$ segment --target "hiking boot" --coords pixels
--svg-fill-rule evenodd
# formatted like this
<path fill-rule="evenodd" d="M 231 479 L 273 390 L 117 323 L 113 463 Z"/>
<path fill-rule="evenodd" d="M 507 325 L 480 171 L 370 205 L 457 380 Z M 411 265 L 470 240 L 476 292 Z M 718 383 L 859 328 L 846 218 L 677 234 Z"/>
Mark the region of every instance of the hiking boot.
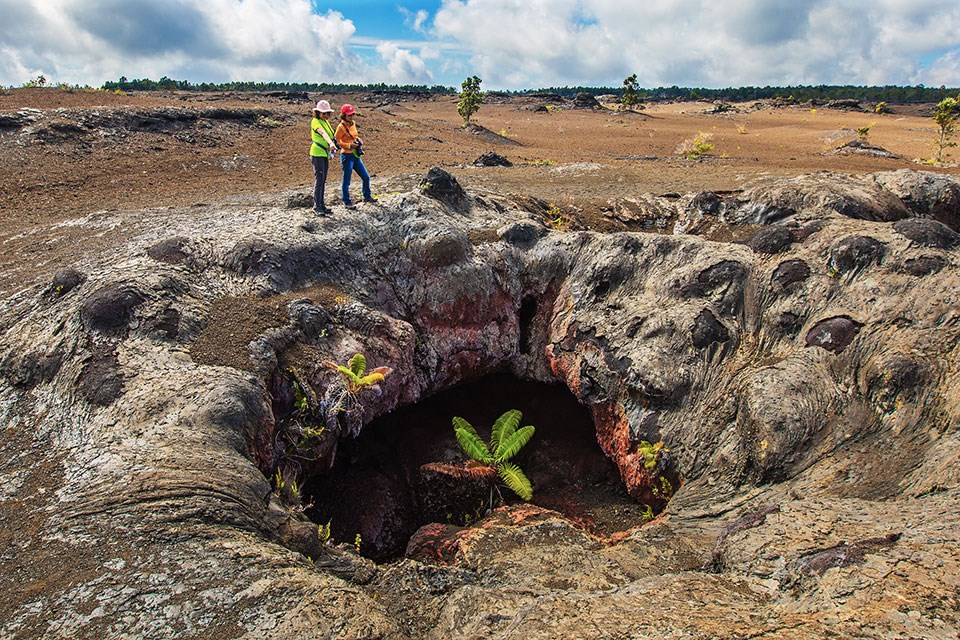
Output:
<path fill-rule="evenodd" d="M 355 210 L 357 209 L 357 205 L 352 203 L 344 203 L 345 208 L 349 210 Z"/>
<path fill-rule="evenodd" d="M 324 208 L 320 208 L 318 209 L 314 209 L 314 212 L 316 216 L 321 217 L 327 216 L 331 214 L 333 212 L 328 209 Z"/>
<path fill-rule="evenodd" d="M 364 198 L 363 202 L 368 203 L 374 203 L 378 202 L 378 198 L 374 197 L 370 197 L 368 198 Z"/>

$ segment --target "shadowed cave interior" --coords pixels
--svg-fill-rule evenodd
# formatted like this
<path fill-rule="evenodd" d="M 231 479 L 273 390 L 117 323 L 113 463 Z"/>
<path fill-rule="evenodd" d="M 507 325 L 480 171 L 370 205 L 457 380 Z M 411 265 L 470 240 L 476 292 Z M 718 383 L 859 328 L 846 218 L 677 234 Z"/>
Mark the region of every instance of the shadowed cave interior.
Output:
<path fill-rule="evenodd" d="M 598 444 L 590 414 L 564 386 L 522 381 L 508 374 L 493 374 L 456 386 L 416 404 L 397 409 L 367 425 L 357 438 L 342 440 L 331 472 L 308 483 L 303 490 L 310 518 L 321 525 L 329 522 L 332 541 L 353 544 L 360 537 L 360 553 L 379 562 L 403 556 L 410 537 L 423 525 L 436 522 L 466 527 L 484 516 L 492 499 L 489 484 L 421 470 L 423 464 L 439 462 L 460 463 L 467 459 L 455 439 L 451 421 L 457 415 L 471 423 L 486 442 L 494 421 L 505 411 L 516 408 L 524 413 L 520 426 L 533 424 L 537 433 L 512 461 L 521 467 L 533 484 L 533 504 L 555 510 L 592 532 L 603 536 L 644 523 L 645 507 L 628 496 L 614 464 L 605 455 Z M 501 483 L 493 495 L 493 506 L 521 500 Z"/>

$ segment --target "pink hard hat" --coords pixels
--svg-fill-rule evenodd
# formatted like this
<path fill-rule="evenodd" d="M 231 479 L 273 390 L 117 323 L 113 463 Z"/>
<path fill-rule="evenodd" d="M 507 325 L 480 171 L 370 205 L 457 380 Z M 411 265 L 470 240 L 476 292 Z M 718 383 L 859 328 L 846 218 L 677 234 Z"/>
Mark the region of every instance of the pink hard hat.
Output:
<path fill-rule="evenodd" d="M 351 115 L 355 114 L 355 110 L 353 106 L 349 104 L 343 104 L 339 112 L 344 115 Z"/>
<path fill-rule="evenodd" d="M 323 113 L 331 113 L 334 111 L 331 107 L 329 102 L 326 100 L 320 100 L 315 106 L 314 110 Z"/>

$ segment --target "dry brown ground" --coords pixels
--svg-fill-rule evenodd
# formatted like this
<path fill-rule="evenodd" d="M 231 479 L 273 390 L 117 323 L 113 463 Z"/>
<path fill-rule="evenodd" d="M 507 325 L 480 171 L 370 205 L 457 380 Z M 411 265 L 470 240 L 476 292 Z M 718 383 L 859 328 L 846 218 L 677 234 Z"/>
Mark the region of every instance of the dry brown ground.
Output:
<path fill-rule="evenodd" d="M 798 106 L 776 108 L 745 104 L 725 113 L 706 113 L 712 105 L 701 102 L 654 104 L 640 112 L 592 111 L 552 105 L 550 111 L 531 112 L 532 104 L 551 104 L 541 99 L 521 98 L 484 103 L 474 121 L 507 139 L 464 131 L 454 97 L 406 98 L 372 95 L 329 95 L 335 106 L 350 101 L 360 109 L 359 121 L 367 152 L 364 158 L 374 180 L 374 191 L 381 194 L 413 188 L 431 165 L 446 168 L 467 187 L 542 198 L 592 228 L 611 229 L 620 225 L 601 214 L 614 200 L 632 195 L 736 190 L 760 178 L 795 175 L 815 171 L 867 172 L 920 167 L 913 159 L 930 156 L 934 129 L 929 107 L 897 107 L 883 115 Z M 132 132 L 122 135 L 80 135 L 44 142 L 17 129 L 0 129 L 0 241 L 3 247 L 0 274 L 33 259 L 37 277 L 47 277 L 57 263 L 65 264 L 79 252 L 110 244 L 122 230 L 108 238 L 84 234 L 83 224 L 60 229 L 57 242 L 38 242 L 38 229 L 104 211 L 136 220 L 137 210 L 221 203 L 241 205 L 283 202 L 290 192 L 309 192 L 313 174 L 308 158 L 308 118 L 312 101 L 291 102 L 282 98 L 248 94 L 148 93 L 125 95 L 46 88 L 0 91 L 0 115 L 34 107 L 66 125 L 83 113 L 163 107 L 224 108 L 261 108 L 278 126 L 258 126 L 230 121 L 207 123 L 186 136 L 165 132 Z M 832 154 L 838 145 L 855 137 L 854 128 L 870 125 L 869 141 L 903 158 L 891 159 Z M 676 156 L 677 147 L 700 132 L 709 133 L 713 151 L 697 161 Z M 486 151 L 496 151 L 514 163 L 514 167 L 474 167 L 471 163 Z M 328 204 L 338 203 L 339 169 L 335 165 L 327 188 Z M 956 167 L 941 167 L 934 170 L 960 174 Z"/>

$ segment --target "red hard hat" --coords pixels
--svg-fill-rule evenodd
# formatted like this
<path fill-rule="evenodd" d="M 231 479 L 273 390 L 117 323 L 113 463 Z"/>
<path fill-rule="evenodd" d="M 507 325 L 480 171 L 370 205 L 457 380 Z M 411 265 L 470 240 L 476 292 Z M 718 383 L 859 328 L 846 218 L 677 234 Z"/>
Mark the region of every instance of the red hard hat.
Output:
<path fill-rule="evenodd" d="M 344 115 L 352 115 L 356 112 L 353 106 L 349 104 L 343 104 L 339 112 Z"/>

